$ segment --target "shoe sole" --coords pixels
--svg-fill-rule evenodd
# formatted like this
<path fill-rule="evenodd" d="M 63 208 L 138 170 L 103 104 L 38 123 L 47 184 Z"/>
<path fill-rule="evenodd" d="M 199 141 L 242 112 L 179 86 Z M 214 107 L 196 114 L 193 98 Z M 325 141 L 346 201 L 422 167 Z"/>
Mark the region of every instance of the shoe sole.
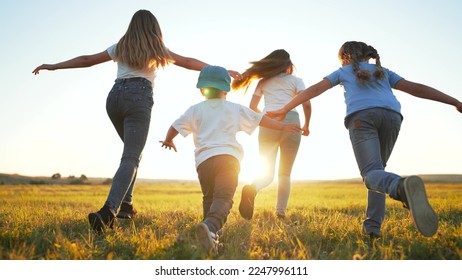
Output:
<path fill-rule="evenodd" d="M 135 218 L 136 215 L 130 214 L 126 212 L 119 212 L 116 217 L 119 219 L 131 219 Z"/>
<path fill-rule="evenodd" d="M 242 190 L 241 199 L 239 206 L 239 211 L 242 217 L 248 220 L 251 220 L 253 216 L 254 206 L 254 202 L 256 194 L 256 191 L 250 186 L 244 186 Z"/>
<path fill-rule="evenodd" d="M 417 228 L 424 236 L 429 237 L 433 236 L 437 232 L 438 226 L 438 220 L 437 216 L 435 212 L 428 201 L 425 189 L 424 183 L 420 177 L 416 176 L 411 176 L 406 178 L 404 182 L 404 189 L 407 199 L 409 207 L 410 212 L 415 225 Z"/>
<path fill-rule="evenodd" d="M 197 226 L 196 232 L 197 236 L 197 237 L 201 246 L 203 250 L 210 254 L 211 250 L 215 254 L 217 254 L 217 249 L 215 245 L 215 242 L 211 236 L 210 232 L 211 233 L 206 224 L 202 223 Z"/>

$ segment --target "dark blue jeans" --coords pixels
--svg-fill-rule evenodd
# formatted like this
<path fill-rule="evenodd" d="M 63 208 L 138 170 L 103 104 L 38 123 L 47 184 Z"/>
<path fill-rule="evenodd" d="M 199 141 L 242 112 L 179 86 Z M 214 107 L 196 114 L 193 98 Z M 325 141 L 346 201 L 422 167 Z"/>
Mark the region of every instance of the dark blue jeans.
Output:
<path fill-rule="evenodd" d="M 109 206 L 112 210 L 116 213 L 122 202 L 132 203 L 132 196 L 136 179 L 138 166 L 141 159 L 141 155 L 147 139 L 150 123 L 152 109 L 154 102 L 151 82 L 143 78 L 132 78 L 128 79 L 117 79 L 107 98 L 106 108 L 108 115 L 124 144 L 120 165 L 113 179 L 110 191 L 105 205 Z"/>
<path fill-rule="evenodd" d="M 402 121 L 402 117 L 399 113 L 389 110 L 381 108 L 372 108 L 355 113 L 347 119 L 346 125 L 349 131 L 350 137 L 356 160 L 365 184 L 368 189 L 368 203 L 366 211 L 367 217 L 363 224 L 364 230 L 369 233 L 373 232 L 380 233 L 380 228 L 384 218 L 385 212 L 385 193 L 396 200 L 397 196 L 397 190 L 401 176 L 385 171 L 385 167 L 395 145 L 400 129 Z"/>

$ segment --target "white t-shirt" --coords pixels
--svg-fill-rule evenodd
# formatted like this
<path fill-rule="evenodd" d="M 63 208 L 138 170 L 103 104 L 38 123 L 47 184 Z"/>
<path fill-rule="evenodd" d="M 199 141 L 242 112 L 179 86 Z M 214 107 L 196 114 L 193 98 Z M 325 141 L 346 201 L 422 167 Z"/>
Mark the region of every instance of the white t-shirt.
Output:
<path fill-rule="evenodd" d="M 264 96 L 264 100 L 265 106 L 263 112 L 274 111 L 280 109 L 292 100 L 294 96 L 305 89 L 304 83 L 302 79 L 292 75 L 284 73 L 278 75 L 269 79 L 264 79 L 260 80 L 254 92 L 254 95 L 259 96 Z M 295 111 L 295 108 L 292 110 Z"/>
<path fill-rule="evenodd" d="M 209 99 L 192 106 L 179 118 L 172 125 L 181 135 L 185 137 L 191 133 L 193 133 L 195 147 L 195 159 L 197 168 L 203 161 L 213 156 L 227 154 L 236 157 L 240 162 L 244 155 L 242 146 L 236 141 L 236 132 L 243 131 L 250 135 L 259 125 L 263 115 L 255 112 L 247 107 L 242 105 L 230 102 L 224 99 Z"/>
<path fill-rule="evenodd" d="M 142 70 L 136 69 L 134 69 L 125 64 L 119 62 L 114 59 L 115 55 L 115 52 L 117 44 L 114 44 L 107 49 L 107 51 L 109 55 L 113 61 L 117 62 L 118 66 L 117 74 L 117 78 L 122 78 L 120 79 L 139 77 L 145 78 L 150 81 L 153 87 L 154 87 L 154 82 L 156 75 L 156 71 L 157 69 L 153 67 L 154 68 L 149 69 L 147 68 Z"/>

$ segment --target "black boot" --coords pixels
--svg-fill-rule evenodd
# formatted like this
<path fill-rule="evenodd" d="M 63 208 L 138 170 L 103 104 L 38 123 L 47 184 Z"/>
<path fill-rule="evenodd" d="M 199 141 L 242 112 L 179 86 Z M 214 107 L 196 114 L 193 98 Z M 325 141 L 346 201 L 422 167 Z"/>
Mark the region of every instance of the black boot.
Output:
<path fill-rule="evenodd" d="M 91 228 L 97 233 L 99 234 L 103 232 L 108 228 L 113 228 L 113 225 L 115 217 L 114 213 L 111 210 L 107 205 L 104 205 L 99 211 L 92 213 L 89 214 L 88 217 Z"/>
<path fill-rule="evenodd" d="M 134 208 L 132 204 L 130 204 L 123 202 L 121 205 L 120 210 L 117 215 L 117 218 L 124 219 L 130 219 L 134 218 L 137 214 L 137 212 Z"/>

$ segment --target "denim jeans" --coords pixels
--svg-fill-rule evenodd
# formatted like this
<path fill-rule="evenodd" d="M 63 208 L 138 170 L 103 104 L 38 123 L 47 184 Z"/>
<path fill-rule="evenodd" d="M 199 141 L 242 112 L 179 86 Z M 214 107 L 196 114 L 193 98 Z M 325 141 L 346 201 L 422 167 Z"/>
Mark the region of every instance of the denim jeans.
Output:
<path fill-rule="evenodd" d="M 137 171 L 143 150 L 147 139 L 149 128 L 153 103 L 153 95 L 151 82 L 143 78 L 130 78 L 128 79 L 117 79 L 107 98 L 106 107 L 108 115 L 124 144 L 120 165 L 113 179 L 110 191 L 105 205 L 109 206 L 116 213 L 122 202 L 132 204 L 132 196 L 136 179 Z"/>
<path fill-rule="evenodd" d="M 399 184 L 400 176 L 384 170 L 391 154 L 399 133 L 402 121 L 402 117 L 399 113 L 389 110 L 381 108 L 373 108 L 360 111 L 355 113 L 348 118 L 346 122 L 355 156 L 361 175 L 368 190 L 368 202 L 366 212 L 366 219 L 363 224 L 364 230 L 368 233 L 380 233 L 380 228 L 385 215 L 385 193 L 396 200 L 397 196 L 397 189 Z"/>
<path fill-rule="evenodd" d="M 210 158 L 201 163 L 197 168 L 198 177 L 201 187 L 203 195 L 203 211 L 204 221 L 212 232 L 216 232 L 222 228 L 226 221 L 232 207 L 234 194 L 238 184 L 238 177 L 240 170 L 240 164 L 238 159 L 230 155 L 218 155 Z"/>
<path fill-rule="evenodd" d="M 279 214 L 284 215 L 288 205 L 291 185 L 290 179 L 293 165 L 297 155 L 301 140 L 301 133 L 286 132 L 260 127 L 259 130 L 259 147 L 260 157 L 264 164 L 266 169 L 261 176 L 254 180 L 252 184 L 256 187 L 257 192 L 266 187 L 273 182 L 275 173 L 275 168 L 278 151 L 280 152 L 279 168 L 278 175 L 278 190 L 276 206 L 276 213 Z M 290 111 L 282 122 L 287 123 L 295 123 L 300 126 L 299 114 L 294 111 Z"/>

